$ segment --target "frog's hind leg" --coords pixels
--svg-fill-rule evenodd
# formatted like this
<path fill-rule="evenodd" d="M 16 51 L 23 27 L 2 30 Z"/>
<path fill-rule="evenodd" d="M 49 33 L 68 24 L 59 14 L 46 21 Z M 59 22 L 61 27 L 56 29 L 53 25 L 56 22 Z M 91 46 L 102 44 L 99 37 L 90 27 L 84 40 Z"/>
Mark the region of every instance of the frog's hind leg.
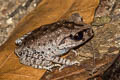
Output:
<path fill-rule="evenodd" d="M 57 56 L 52 56 L 54 57 L 50 57 L 49 60 L 51 60 L 53 62 L 60 64 L 62 64 L 62 66 L 60 66 L 59 71 L 60 71 L 64 68 L 68 66 L 70 66 L 76 64 L 80 64 L 80 62 L 76 61 L 72 61 L 68 59 Z"/>
<path fill-rule="evenodd" d="M 49 65 L 45 65 L 43 66 L 34 64 L 34 65 L 31 66 L 34 68 L 41 69 L 45 69 L 51 71 L 53 71 L 51 70 L 55 67 L 61 67 L 61 65 L 59 64 L 52 64 L 48 66 Z"/>
<path fill-rule="evenodd" d="M 52 71 L 52 68 L 55 67 L 60 67 L 62 65 L 58 64 L 54 64 L 50 61 L 38 59 L 29 57 L 25 58 L 21 58 L 20 61 L 21 63 L 26 65 L 31 66 L 34 68 L 42 69 L 46 69 L 50 71 Z"/>

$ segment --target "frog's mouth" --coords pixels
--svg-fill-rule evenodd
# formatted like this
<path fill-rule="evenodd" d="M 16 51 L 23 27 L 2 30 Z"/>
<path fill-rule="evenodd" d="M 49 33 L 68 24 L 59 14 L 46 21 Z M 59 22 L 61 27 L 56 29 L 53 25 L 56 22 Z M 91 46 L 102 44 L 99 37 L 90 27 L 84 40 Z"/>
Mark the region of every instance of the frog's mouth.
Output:
<path fill-rule="evenodd" d="M 81 31 L 80 31 L 74 35 L 70 35 L 70 38 L 77 41 L 81 41 L 79 40 L 85 41 L 92 37 L 93 35 L 93 30 L 90 28 L 86 28 L 88 29 L 85 29 Z"/>

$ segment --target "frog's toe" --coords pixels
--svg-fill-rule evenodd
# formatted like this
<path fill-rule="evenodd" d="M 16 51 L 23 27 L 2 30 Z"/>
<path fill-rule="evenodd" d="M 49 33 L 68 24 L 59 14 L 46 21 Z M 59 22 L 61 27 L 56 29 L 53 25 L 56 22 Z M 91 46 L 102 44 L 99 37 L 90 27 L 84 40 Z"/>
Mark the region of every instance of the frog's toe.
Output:
<path fill-rule="evenodd" d="M 67 65 L 63 65 L 59 67 L 59 68 L 60 73 L 62 69 L 66 67 L 67 67 Z"/>
<path fill-rule="evenodd" d="M 46 69 L 52 72 L 52 68 L 57 67 L 61 67 L 61 65 L 59 64 L 53 64 L 47 67 L 45 67 Z"/>
<path fill-rule="evenodd" d="M 50 71 L 48 72 L 52 72 L 54 70 L 50 68 L 46 70 Z"/>
<path fill-rule="evenodd" d="M 78 56 L 79 55 L 77 51 L 73 49 L 71 51 L 76 55 L 74 56 Z"/>
<path fill-rule="evenodd" d="M 41 68 L 45 69 L 49 71 L 52 72 L 52 67 L 51 66 L 47 67 L 46 66 Z"/>
<path fill-rule="evenodd" d="M 80 62 L 78 61 L 73 61 L 71 65 L 80 64 Z"/>
<path fill-rule="evenodd" d="M 61 67 L 61 65 L 59 64 L 55 64 L 56 67 Z"/>
<path fill-rule="evenodd" d="M 74 62 L 70 62 L 72 63 L 68 65 L 64 65 L 60 66 L 59 71 L 60 71 L 64 68 L 72 65 L 76 65 L 76 64 L 80 65 L 80 62 L 78 61 L 72 61 Z"/>

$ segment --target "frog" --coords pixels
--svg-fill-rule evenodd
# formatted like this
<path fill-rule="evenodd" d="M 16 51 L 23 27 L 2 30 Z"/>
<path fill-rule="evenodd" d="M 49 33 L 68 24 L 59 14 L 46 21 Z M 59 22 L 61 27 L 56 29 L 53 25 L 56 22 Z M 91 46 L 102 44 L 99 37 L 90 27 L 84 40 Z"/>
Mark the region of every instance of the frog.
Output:
<path fill-rule="evenodd" d="M 73 49 L 83 44 L 88 41 L 92 38 L 94 34 L 92 29 L 90 25 L 85 23 L 84 23 L 82 18 L 78 13 L 74 13 L 67 19 L 60 20 L 52 23 L 51 24 L 47 24 L 43 25 L 36 29 L 23 35 L 22 37 L 18 38 L 15 42 L 16 46 L 15 50 L 15 54 L 18 56 L 20 63 L 25 65 L 30 66 L 34 68 L 40 69 L 44 69 L 50 71 L 52 71 L 53 68 L 58 67 L 59 67 L 59 71 L 60 70 L 68 66 L 76 65 L 81 63 L 77 60 L 71 60 L 66 58 L 60 57 L 66 54 Z"/>

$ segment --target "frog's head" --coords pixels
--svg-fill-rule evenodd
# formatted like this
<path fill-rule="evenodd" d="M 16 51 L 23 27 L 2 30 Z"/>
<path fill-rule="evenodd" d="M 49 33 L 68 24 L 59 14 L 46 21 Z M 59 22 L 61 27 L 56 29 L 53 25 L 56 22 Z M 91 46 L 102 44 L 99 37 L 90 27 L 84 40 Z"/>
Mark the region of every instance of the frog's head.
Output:
<path fill-rule="evenodd" d="M 68 49 L 68 50 L 76 47 L 81 45 L 82 44 L 86 42 L 92 38 L 94 34 L 92 28 L 90 27 L 91 26 L 82 22 L 78 23 L 72 22 L 66 22 L 66 24 L 70 24 L 67 26 L 64 27 L 67 28 L 63 30 L 66 30 L 62 32 L 67 32 L 65 36 L 64 34 L 64 37 L 61 37 L 61 40 L 60 40 L 58 48 L 61 49 Z M 68 26 L 70 25 L 71 25 L 72 26 Z"/>

